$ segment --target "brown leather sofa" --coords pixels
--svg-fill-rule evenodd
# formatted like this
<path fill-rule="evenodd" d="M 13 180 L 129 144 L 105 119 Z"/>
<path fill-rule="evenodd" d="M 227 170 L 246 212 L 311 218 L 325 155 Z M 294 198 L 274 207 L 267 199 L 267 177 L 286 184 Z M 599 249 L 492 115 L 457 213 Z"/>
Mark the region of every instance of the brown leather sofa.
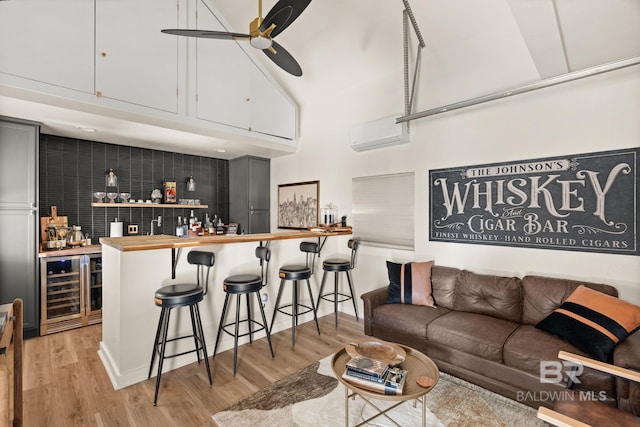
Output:
<path fill-rule="evenodd" d="M 544 383 L 540 380 L 540 361 L 556 361 L 559 350 L 586 355 L 574 346 L 552 335 L 535 328 L 536 324 L 559 306 L 579 284 L 617 297 L 617 291 L 613 286 L 537 276 L 527 276 L 523 278 L 476 274 L 472 272 L 455 268 L 434 265 L 432 269 L 432 285 L 436 308 L 409 304 L 387 304 L 387 286 L 361 295 L 364 302 L 364 333 L 388 341 L 404 344 L 421 351 L 433 360 L 440 370 L 512 399 L 536 408 L 542 405 L 551 407 L 559 391 L 564 390 L 566 384 Z M 606 393 L 605 402 L 637 415 L 640 414 L 640 386 L 608 374 L 585 368 L 575 389 L 586 391 L 589 398 L 602 399 Z M 612 364 L 640 371 L 640 331 L 636 331 L 614 348 Z"/>

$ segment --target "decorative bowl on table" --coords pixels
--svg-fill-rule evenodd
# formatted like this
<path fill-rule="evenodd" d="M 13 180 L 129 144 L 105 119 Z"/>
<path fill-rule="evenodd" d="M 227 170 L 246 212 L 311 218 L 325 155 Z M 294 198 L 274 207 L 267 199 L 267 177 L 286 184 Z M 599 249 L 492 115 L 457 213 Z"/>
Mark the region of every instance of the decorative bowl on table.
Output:
<path fill-rule="evenodd" d="M 345 350 L 352 358 L 361 357 L 382 361 L 389 364 L 391 366 L 397 366 L 405 360 L 406 356 L 406 351 L 398 345 L 380 340 L 366 339 L 361 340 L 356 340 L 346 345 Z"/>
<path fill-rule="evenodd" d="M 104 201 L 104 197 L 106 196 L 106 192 L 94 192 L 94 197 L 96 197 L 97 201 L 97 203 L 103 203 Z"/>
<path fill-rule="evenodd" d="M 118 195 L 119 194 L 114 192 L 110 192 L 106 194 L 109 200 L 109 203 L 115 203 L 115 199 L 116 199 Z"/>
<path fill-rule="evenodd" d="M 131 196 L 130 193 L 122 192 L 124 193 L 120 193 L 119 196 L 122 202 L 127 204 Z"/>

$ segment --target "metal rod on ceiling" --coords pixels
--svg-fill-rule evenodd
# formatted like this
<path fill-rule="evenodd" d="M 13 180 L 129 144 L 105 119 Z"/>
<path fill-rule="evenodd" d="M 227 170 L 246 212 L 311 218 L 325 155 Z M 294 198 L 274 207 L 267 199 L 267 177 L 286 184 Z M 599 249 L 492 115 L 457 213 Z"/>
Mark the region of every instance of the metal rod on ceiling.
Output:
<path fill-rule="evenodd" d="M 413 120 L 443 113 L 479 104 L 529 92 L 540 89 L 608 72 L 640 64 L 640 56 L 638 56 L 585 69 L 542 80 L 538 82 L 512 89 L 451 104 L 400 117 L 396 119 L 396 123 L 409 122 Z"/>
<path fill-rule="evenodd" d="M 420 31 L 416 20 L 414 16 L 410 6 L 408 0 L 402 0 L 404 4 L 406 10 L 411 23 L 413 27 L 420 44 L 420 47 L 422 48 L 426 47 Z"/>
<path fill-rule="evenodd" d="M 419 28 L 409 4 L 408 0 L 403 0 L 405 7 L 403 11 L 403 45 L 404 67 L 404 84 L 405 106 L 405 116 L 411 114 L 413 103 L 415 96 L 417 80 L 421 58 L 421 52 L 425 45 Z M 411 89 L 409 87 L 409 49 L 408 26 L 408 21 L 410 21 L 419 42 L 419 48 L 417 51 L 417 55 Z M 407 130 L 409 130 L 409 123 L 407 123 Z"/>

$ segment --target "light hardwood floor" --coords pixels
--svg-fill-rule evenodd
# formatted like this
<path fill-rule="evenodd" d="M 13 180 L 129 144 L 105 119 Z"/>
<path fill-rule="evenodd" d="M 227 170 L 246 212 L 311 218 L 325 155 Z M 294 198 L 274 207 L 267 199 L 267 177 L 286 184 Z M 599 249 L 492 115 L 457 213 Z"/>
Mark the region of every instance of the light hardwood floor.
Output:
<path fill-rule="evenodd" d="M 24 425 L 30 427 L 111 426 L 214 426 L 211 416 L 269 384 L 335 352 L 352 339 L 364 337 L 362 319 L 358 323 L 353 316 L 340 314 L 338 330 L 332 314 L 319 319 L 322 335 L 318 336 L 313 322 L 304 323 L 296 329 L 296 345 L 292 349 L 290 329 L 273 335 L 272 340 L 276 357 L 272 361 L 266 337 L 238 348 L 238 374 L 233 378 L 233 349 L 219 353 L 214 360 L 210 359 L 214 385 L 209 386 L 204 365 L 192 364 L 163 374 L 157 407 L 152 404 L 156 377 L 120 390 L 114 390 L 97 353 L 101 335 L 101 324 L 41 337 L 25 341 L 24 362 Z"/>

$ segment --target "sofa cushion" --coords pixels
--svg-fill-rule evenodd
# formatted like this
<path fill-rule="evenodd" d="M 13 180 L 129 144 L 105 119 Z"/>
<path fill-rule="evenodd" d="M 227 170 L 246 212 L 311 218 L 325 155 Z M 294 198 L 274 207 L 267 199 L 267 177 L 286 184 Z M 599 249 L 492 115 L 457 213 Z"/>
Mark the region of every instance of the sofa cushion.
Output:
<path fill-rule="evenodd" d="M 431 341 L 480 357 L 497 362 L 502 363 L 503 346 L 509 335 L 520 326 L 516 323 L 490 316 L 472 313 L 451 311 L 437 318 L 427 325 L 427 338 Z"/>
<path fill-rule="evenodd" d="M 522 278 L 523 295 L 523 311 L 522 324 L 535 325 L 550 314 L 563 303 L 566 298 L 581 284 L 606 294 L 614 296 L 618 296 L 617 290 L 613 287 L 608 285 L 576 281 L 572 280 L 530 275 Z"/>
<path fill-rule="evenodd" d="M 522 291 L 520 279 L 513 277 L 504 277 L 492 275 L 480 275 L 464 270 L 457 277 L 454 310 L 487 315 L 514 322 L 520 323 L 522 315 L 521 307 L 522 299 Z"/>
<path fill-rule="evenodd" d="M 387 303 L 392 304 L 409 304 L 436 307 L 432 296 L 431 277 L 432 261 L 426 262 L 413 262 L 402 264 L 386 261 L 389 281 Z"/>
<path fill-rule="evenodd" d="M 602 361 L 608 361 L 610 354 L 617 343 L 623 340 L 631 333 L 640 328 L 640 306 L 635 305 L 580 285 L 575 290 L 561 305 L 548 316 L 537 324 L 537 328 L 558 336 L 595 358 Z"/>
<path fill-rule="evenodd" d="M 374 311 L 373 316 L 373 323 L 376 329 L 386 329 L 394 332 L 413 336 L 424 341 L 427 337 L 426 329 L 428 324 L 449 311 L 448 309 L 440 307 L 432 307 L 404 304 L 386 304 L 377 307 Z"/>
<path fill-rule="evenodd" d="M 434 265 L 432 268 L 431 278 L 432 292 L 436 305 L 450 309 L 454 309 L 455 297 L 455 292 L 457 277 L 460 274 L 461 270 L 451 267 Z"/>
<path fill-rule="evenodd" d="M 585 356 L 587 355 L 571 344 L 559 338 L 538 329 L 531 325 L 522 325 L 509 337 L 504 346 L 503 356 L 505 365 L 528 373 L 536 376 L 540 376 L 540 361 L 557 361 L 559 350 Z M 579 378 L 581 382 L 578 388 L 590 390 L 605 391 L 608 396 L 615 396 L 615 380 L 611 375 L 594 370 L 586 368 Z"/>

